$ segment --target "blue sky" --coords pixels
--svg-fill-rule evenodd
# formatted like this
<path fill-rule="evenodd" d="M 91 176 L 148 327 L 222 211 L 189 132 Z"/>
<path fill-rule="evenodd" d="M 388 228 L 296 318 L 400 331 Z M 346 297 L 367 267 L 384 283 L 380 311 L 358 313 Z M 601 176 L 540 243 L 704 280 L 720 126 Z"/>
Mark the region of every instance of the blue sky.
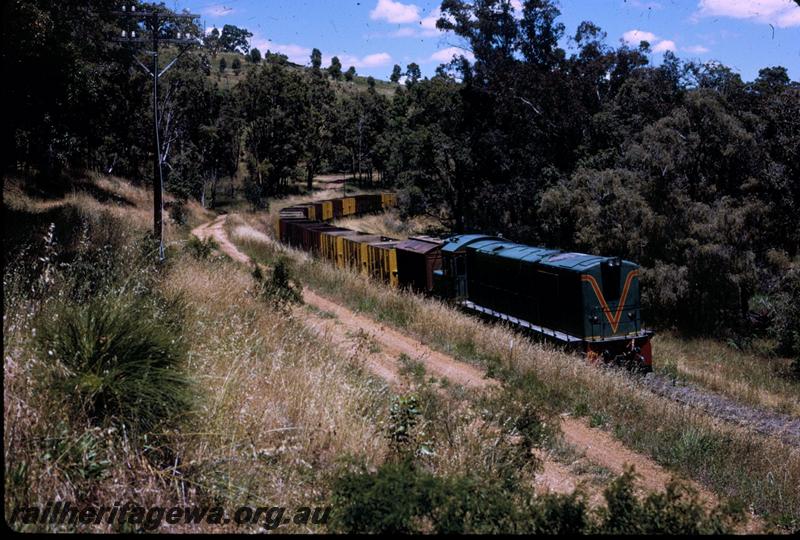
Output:
<path fill-rule="evenodd" d="M 338 55 L 346 68 L 353 64 L 360 74 L 386 79 L 395 63 L 404 67 L 412 61 L 420 64 L 425 75 L 431 75 L 438 64 L 448 60 L 465 45 L 457 37 L 434 29 L 440 1 L 430 0 L 168 0 L 166 4 L 179 9 L 187 8 L 199 14 L 208 29 L 228 24 L 246 27 L 254 34 L 252 44 L 264 52 L 268 49 L 286 54 L 295 62 L 308 64 L 311 48 L 320 48 L 327 66 L 331 56 Z M 568 36 L 573 34 L 580 21 L 591 20 L 607 33 L 607 43 L 617 45 L 622 39 L 636 45 L 642 38 L 652 43 L 654 63 L 659 63 L 664 50 L 673 50 L 682 58 L 705 61 L 716 60 L 737 70 L 745 80 L 753 80 L 761 67 L 780 65 L 787 67 L 793 80 L 800 80 L 800 7 L 792 0 L 560 0 L 559 5 Z"/>

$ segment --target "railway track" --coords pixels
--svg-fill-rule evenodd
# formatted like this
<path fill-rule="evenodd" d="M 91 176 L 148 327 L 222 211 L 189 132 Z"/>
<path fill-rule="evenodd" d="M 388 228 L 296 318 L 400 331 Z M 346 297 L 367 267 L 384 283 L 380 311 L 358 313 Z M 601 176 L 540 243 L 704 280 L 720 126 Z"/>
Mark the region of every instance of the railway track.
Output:
<path fill-rule="evenodd" d="M 486 378 L 484 373 L 474 366 L 462 362 L 430 348 L 424 344 L 352 311 L 305 288 L 303 292 L 305 302 L 322 311 L 334 314 L 342 332 L 356 332 L 363 329 L 387 350 L 397 354 L 394 359 L 402 353 L 423 362 L 431 373 L 469 388 L 482 389 L 499 383 L 495 380 Z M 600 464 L 621 473 L 626 463 L 636 464 L 637 471 L 642 475 L 647 486 L 653 490 L 664 487 L 671 477 L 667 471 L 645 456 L 626 450 L 624 458 L 610 459 L 611 454 L 598 452 L 602 448 L 620 448 L 621 444 L 602 431 L 584 426 L 581 421 L 568 417 L 562 417 L 564 434 L 568 442 L 577 443 L 580 449 L 600 458 Z M 213 237 L 223 253 L 240 263 L 252 264 L 251 259 L 237 248 L 228 238 L 224 227 L 227 216 L 221 216 L 215 220 L 194 230 L 193 234 L 202 239 Z M 367 365 L 375 373 L 390 382 L 396 381 L 396 359 L 389 363 L 383 362 Z"/>
<path fill-rule="evenodd" d="M 397 357 L 402 353 L 422 362 L 430 373 L 469 388 L 480 390 L 499 383 L 487 377 L 475 367 L 432 349 L 420 342 L 348 309 L 306 288 L 303 293 L 306 304 L 336 316 L 333 322 L 310 316 L 312 326 L 343 347 L 348 346 L 345 335 L 363 331 L 381 345 L 384 354 L 367 359 L 366 367 L 393 387 L 399 384 Z M 724 397 L 686 385 L 677 386 L 665 377 L 650 373 L 639 382 L 656 394 L 703 411 L 711 417 L 779 439 L 789 444 L 800 443 L 800 421 L 794 418 L 742 405 Z M 592 462 L 620 475 L 628 464 L 635 465 L 643 489 L 653 492 L 663 490 L 674 475 L 646 456 L 629 449 L 607 432 L 589 426 L 582 420 L 563 415 L 561 426 L 564 440 Z M 230 241 L 224 227 L 227 216 L 220 216 L 216 220 L 194 229 L 191 233 L 202 239 L 214 237 L 221 251 L 237 262 L 250 265 L 254 262 Z M 562 463 L 545 460 L 545 469 L 542 480 L 555 491 L 564 492 L 565 486 L 575 486 L 577 482 Z M 714 494 L 696 482 L 690 481 L 691 485 L 710 506 L 719 501 Z M 761 521 L 752 515 L 747 532 L 760 531 Z M 270 237 L 264 235 L 265 241 L 274 242 Z"/>
<path fill-rule="evenodd" d="M 800 418 L 745 405 L 727 397 L 686 383 L 676 384 L 669 377 L 651 373 L 641 379 L 641 383 L 653 393 L 690 407 L 702 410 L 713 418 L 778 439 L 788 444 L 800 446 Z"/>

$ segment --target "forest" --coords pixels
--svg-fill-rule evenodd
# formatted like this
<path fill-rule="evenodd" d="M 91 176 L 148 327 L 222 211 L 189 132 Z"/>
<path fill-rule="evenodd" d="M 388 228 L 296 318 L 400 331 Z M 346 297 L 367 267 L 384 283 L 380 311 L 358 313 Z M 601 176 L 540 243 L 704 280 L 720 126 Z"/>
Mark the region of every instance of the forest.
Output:
<path fill-rule="evenodd" d="M 669 51 L 655 64 L 648 44 L 612 45 L 604 31 L 590 21 L 566 29 L 552 0 L 527 0 L 519 17 L 506 0 L 443 0 L 438 27 L 461 40 L 465 53 L 423 79 L 418 65 L 395 66 L 385 82 L 362 78 L 335 58 L 326 68 L 317 49 L 304 67 L 279 54 L 249 48 L 249 31 L 231 26 L 205 36 L 161 81 L 160 128 L 167 189 L 177 197 L 217 205 L 225 185 L 238 189 L 254 208 L 266 208 L 271 201 L 302 189 L 321 173 L 346 171 L 359 185 L 397 188 L 404 216 L 428 215 L 450 232 L 478 231 L 536 245 L 623 257 L 642 264 L 647 319 L 657 327 L 728 339 L 741 348 L 757 337 L 769 339 L 777 354 L 800 356 L 800 83 L 790 80 L 786 67 L 766 66 L 749 82 L 724 64 L 685 61 Z M 94 170 L 148 185 L 152 176 L 152 81 L 137 65 L 135 49 L 114 41 L 123 23 L 101 1 L 18 0 L 4 5 L 2 47 L 6 117 L 3 126 L 3 175 L 22 178 L 31 190 L 57 190 L 75 171 Z M 237 84 L 222 85 L 222 74 L 235 71 Z M 187 30 L 202 36 L 202 29 L 170 27 L 163 32 Z M 344 91 L 342 82 L 357 80 L 356 91 Z M 138 9 L 167 9 L 141 2 Z"/>

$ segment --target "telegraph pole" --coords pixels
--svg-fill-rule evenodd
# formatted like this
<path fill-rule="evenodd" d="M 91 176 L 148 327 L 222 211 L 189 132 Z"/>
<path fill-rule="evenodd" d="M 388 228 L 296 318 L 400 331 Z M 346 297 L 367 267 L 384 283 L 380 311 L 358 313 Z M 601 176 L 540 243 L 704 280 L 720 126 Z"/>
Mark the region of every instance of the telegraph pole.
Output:
<path fill-rule="evenodd" d="M 165 257 L 163 237 L 163 174 L 162 165 L 167 156 L 162 154 L 159 129 L 160 124 L 158 83 L 160 79 L 192 45 L 199 42 L 199 38 L 191 33 L 173 29 L 174 37 L 162 36 L 162 27 L 166 22 L 181 23 L 191 22 L 200 15 L 187 13 L 178 14 L 157 6 L 150 6 L 151 11 L 144 10 L 138 11 L 136 5 L 123 5 L 120 12 L 115 10 L 114 14 L 125 18 L 125 27 L 133 26 L 137 30 L 123 30 L 120 37 L 113 40 L 120 43 L 138 44 L 151 43 L 152 51 L 144 51 L 152 56 L 152 69 L 134 57 L 139 66 L 153 79 L 153 103 L 154 151 L 153 180 L 154 206 L 154 224 L 153 233 L 158 245 L 159 260 L 163 261 Z M 159 48 L 162 43 L 179 45 L 180 53 L 161 71 L 159 65 Z M 137 35 L 140 23 L 149 26 L 150 35 L 149 39 L 143 34 Z"/>

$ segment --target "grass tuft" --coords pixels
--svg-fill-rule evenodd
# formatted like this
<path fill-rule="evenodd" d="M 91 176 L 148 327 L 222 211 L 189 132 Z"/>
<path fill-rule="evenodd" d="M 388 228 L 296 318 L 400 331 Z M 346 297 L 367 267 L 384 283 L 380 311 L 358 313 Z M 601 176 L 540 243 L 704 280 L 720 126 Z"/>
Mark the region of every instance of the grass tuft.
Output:
<path fill-rule="evenodd" d="M 95 298 L 84 304 L 56 304 L 44 313 L 39 326 L 38 343 L 41 354 L 64 367 L 54 371 L 52 383 L 68 405 L 79 413 L 84 414 L 98 426 L 113 424 L 141 433 L 163 429 L 172 424 L 190 408 L 190 382 L 184 370 L 186 350 L 183 342 L 168 322 L 163 320 L 148 302 L 134 296 L 109 294 Z"/>

